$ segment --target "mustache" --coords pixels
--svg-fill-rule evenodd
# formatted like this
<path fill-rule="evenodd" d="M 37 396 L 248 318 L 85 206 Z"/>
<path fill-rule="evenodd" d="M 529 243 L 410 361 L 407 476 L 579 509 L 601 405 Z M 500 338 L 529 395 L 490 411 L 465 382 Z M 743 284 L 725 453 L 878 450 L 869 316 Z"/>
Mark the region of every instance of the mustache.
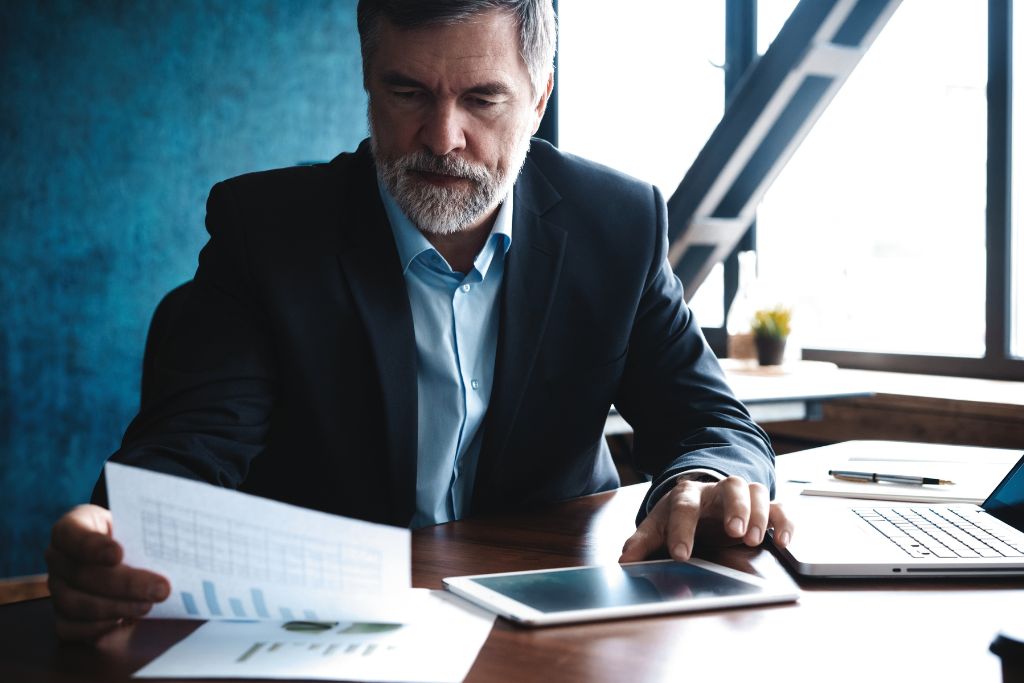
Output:
<path fill-rule="evenodd" d="M 455 155 L 438 156 L 420 151 L 405 156 L 399 161 L 404 171 L 423 172 L 462 178 L 477 182 L 486 182 L 490 176 L 485 167 L 475 165 Z"/>

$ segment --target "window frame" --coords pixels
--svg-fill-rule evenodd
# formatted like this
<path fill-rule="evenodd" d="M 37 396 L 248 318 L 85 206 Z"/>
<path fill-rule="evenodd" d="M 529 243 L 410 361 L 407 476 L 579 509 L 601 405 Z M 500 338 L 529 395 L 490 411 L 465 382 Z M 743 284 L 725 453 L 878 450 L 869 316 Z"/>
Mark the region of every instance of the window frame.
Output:
<path fill-rule="evenodd" d="M 1013 310 L 1011 191 L 1012 75 L 1012 0 L 988 0 L 987 173 L 986 208 L 986 322 L 985 355 L 980 358 L 853 351 L 819 348 L 803 348 L 803 359 L 832 362 L 847 368 L 1023 381 L 1024 377 L 1024 359 L 1012 357 Z M 757 0 L 726 0 L 725 46 L 727 59 L 724 71 L 726 103 L 747 68 L 757 60 Z M 722 326 L 702 328 L 709 343 L 720 357 L 725 355 L 727 340 L 726 322 L 738 288 L 738 252 L 756 250 L 756 217 L 731 255 L 724 260 L 724 313 Z M 556 69 L 555 88 L 542 129 L 542 136 L 557 143 L 557 105 L 558 75 Z M 1024 257 L 1017 267 L 1024 268 Z"/>
<path fill-rule="evenodd" d="M 1012 0 L 988 0 L 987 160 L 986 221 L 986 320 L 985 354 L 982 358 L 847 351 L 819 348 L 803 349 L 804 359 L 833 362 L 842 367 L 862 369 L 1024 381 L 1024 360 L 1011 356 L 1012 312 L 1011 129 L 1012 115 Z"/>

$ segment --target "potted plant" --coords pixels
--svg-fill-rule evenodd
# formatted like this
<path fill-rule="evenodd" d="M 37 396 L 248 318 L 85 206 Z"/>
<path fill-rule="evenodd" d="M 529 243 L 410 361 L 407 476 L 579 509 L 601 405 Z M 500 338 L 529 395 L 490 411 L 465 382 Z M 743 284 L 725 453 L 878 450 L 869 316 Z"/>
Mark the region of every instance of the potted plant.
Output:
<path fill-rule="evenodd" d="M 759 364 L 763 366 L 782 365 L 786 342 L 791 330 L 790 326 L 792 314 L 792 310 L 780 305 L 773 308 L 757 310 L 751 322 L 751 330 L 754 336 Z"/>

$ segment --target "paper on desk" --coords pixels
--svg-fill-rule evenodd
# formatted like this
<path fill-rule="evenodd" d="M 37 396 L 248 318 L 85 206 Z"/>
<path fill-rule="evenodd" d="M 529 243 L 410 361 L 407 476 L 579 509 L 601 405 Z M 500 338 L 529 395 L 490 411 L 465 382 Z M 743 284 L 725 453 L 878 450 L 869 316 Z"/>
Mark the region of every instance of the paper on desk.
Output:
<path fill-rule="evenodd" d="M 190 480 L 109 462 L 105 469 L 109 504 L 114 520 L 114 538 L 124 547 L 124 564 L 152 570 L 168 578 L 173 589 L 168 599 L 153 606 L 148 618 L 398 621 L 420 603 L 411 596 L 411 538 L 408 530 L 326 514 Z"/>
<path fill-rule="evenodd" d="M 1020 451 L 1012 449 L 980 448 L 956 445 L 874 440 L 867 441 L 858 440 L 834 444 L 824 447 L 832 457 L 840 456 L 838 460 L 843 460 L 843 455 L 850 463 L 862 461 L 948 463 L 1003 465 L 1005 473 L 1020 458 Z M 852 466 L 848 469 L 858 469 Z"/>
<path fill-rule="evenodd" d="M 408 624 L 340 623 L 322 631 L 304 632 L 286 630 L 281 622 L 208 622 L 134 675 L 141 678 L 290 678 L 340 680 L 457 683 L 465 678 L 492 627 L 494 615 L 446 592 L 417 589 L 416 593 L 423 593 L 425 608 Z"/>
<path fill-rule="evenodd" d="M 983 462 L 975 463 L 954 462 L 947 460 L 933 462 L 907 459 L 898 461 L 857 459 L 852 458 L 844 462 L 834 463 L 823 469 L 822 478 L 805 486 L 801 492 L 805 495 L 825 496 L 895 501 L 981 504 L 1006 474 L 1010 466 L 1002 463 Z M 951 485 L 903 485 L 885 482 L 849 482 L 826 477 L 829 469 L 918 476 L 948 479 L 956 482 Z"/>

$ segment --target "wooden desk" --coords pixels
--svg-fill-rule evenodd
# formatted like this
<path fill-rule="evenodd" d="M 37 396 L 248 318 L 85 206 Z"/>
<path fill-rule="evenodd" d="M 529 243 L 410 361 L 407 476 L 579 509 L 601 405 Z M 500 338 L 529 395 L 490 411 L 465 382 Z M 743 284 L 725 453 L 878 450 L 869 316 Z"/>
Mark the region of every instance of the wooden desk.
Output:
<path fill-rule="evenodd" d="M 906 681 L 999 683 L 999 660 L 986 649 L 1001 626 L 1024 613 L 1022 582 L 934 582 L 802 583 L 806 593 L 799 604 L 526 630 L 498 620 L 467 681 L 755 681 Z M 458 522 L 416 531 L 413 537 L 413 581 L 416 586 L 437 588 L 447 575 L 615 562 L 646 486 L 639 485 L 562 504 L 541 512 L 493 519 Z M 0 681 L 121 681 L 196 627 L 195 622 L 145 621 L 113 633 L 95 646 L 59 645 L 54 638 L 50 602 L 42 599 L 0 607 Z M 739 548 L 704 556 L 766 576 L 784 572 L 768 550 Z M 800 504 L 828 504 L 836 501 L 805 498 Z M 783 475 L 787 465 L 784 455 L 779 465 Z"/>

